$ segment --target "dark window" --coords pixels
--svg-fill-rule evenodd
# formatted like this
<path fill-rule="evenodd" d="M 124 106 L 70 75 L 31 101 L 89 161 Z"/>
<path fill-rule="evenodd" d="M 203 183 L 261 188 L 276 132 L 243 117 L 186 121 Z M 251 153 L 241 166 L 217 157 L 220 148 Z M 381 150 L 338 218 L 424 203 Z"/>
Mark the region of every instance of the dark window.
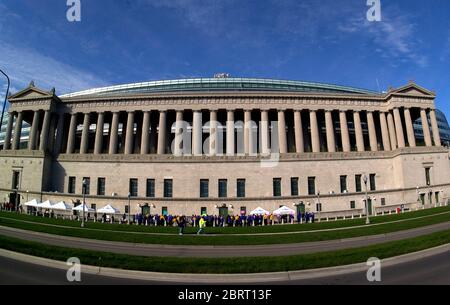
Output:
<path fill-rule="evenodd" d="M 95 204 L 91 204 L 91 208 L 95 210 L 97 209 L 97 205 Z"/>
<path fill-rule="evenodd" d="M 173 196 L 173 180 L 171 179 L 165 179 L 164 182 L 164 197 L 167 198 L 172 198 Z"/>
<path fill-rule="evenodd" d="M 356 204 L 355 201 L 350 201 L 350 209 L 355 209 L 356 208 Z"/>
<path fill-rule="evenodd" d="M 381 205 L 384 206 L 386 205 L 386 201 L 385 198 L 381 198 Z"/>
<path fill-rule="evenodd" d="M 147 179 L 146 188 L 146 197 L 150 198 L 154 198 L 155 196 L 155 179 Z"/>
<path fill-rule="evenodd" d="M 322 210 L 322 204 L 321 203 L 317 203 L 316 206 L 316 210 L 317 212 L 321 212 Z"/>
<path fill-rule="evenodd" d="M 274 178 L 273 181 L 273 196 L 276 197 L 280 197 L 281 195 L 281 178 Z"/>
<path fill-rule="evenodd" d="M 426 184 L 427 186 L 431 185 L 430 172 L 431 168 L 425 168 L 425 172 Z"/>
<path fill-rule="evenodd" d="M 129 213 L 128 206 L 129 205 L 125 205 L 125 214 L 128 214 Z"/>
<path fill-rule="evenodd" d="M 218 188 L 219 188 L 218 191 L 219 198 L 226 198 L 227 196 L 227 179 L 220 179 L 218 183 L 219 183 Z"/>
<path fill-rule="evenodd" d="M 83 180 L 84 188 L 85 186 L 84 194 L 89 195 L 90 193 L 90 178 L 88 177 L 84 177 Z"/>
<path fill-rule="evenodd" d="M 362 192 L 361 182 L 362 180 L 362 176 L 360 175 L 355 175 L 355 191 L 358 192 Z"/>
<path fill-rule="evenodd" d="M 209 196 L 209 180 L 207 179 L 201 179 L 200 182 L 200 198 L 208 198 Z"/>
<path fill-rule="evenodd" d="M 316 194 L 315 187 L 315 177 L 308 177 L 308 195 L 314 195 Z"/>
<path fill-rule="evenodd" d="M 19 189 L 20 185 L 20 171 L 13 171 L 12 184 L 12 189 L 17 190 Z"/>
<path fill-rule="evenodd" d="M 347 190 L 347 176 L 343 175 L 344 176 L 340 176 L 340 189 L 341 193 L 345 193 Z"/>
<path fill-rule="evenodd" d="M 295 177 L 292 177 L 291 180 L 291 196 L 298 196 L 299 194 L 298 184 L 299 182 L 299 178 Z"/>
<path fill-rule="evenodd" d="M 137 197 L 138 195 L 138 179 L 134 178 L 131 178 L 129 182 L 129 192 L 131 197 Z"/>
<path fill-rule="evenodd" d="M 205 207 L 201 207 L 201 214 L 199 215 L 207 215 L 207 208 Z"/>
<path fill-rule="evenodd" d="M 68 184 L 68 193 L 71 194 L 75 194 L 76 186 L 76 177 L 69 177 Z"/>
<path fill-rule="evenodd" d="M 245 186 L 246 180 L 244 179 L 238 179 L 237 182 L 237 197 L 240 198 L 244 198 L 245 196 Z"/>
<path fill-rule="evenodd" d="M 246 206 L 242 206 L 241 208 L 240 206 L 240 214 L 242 215 L 246 215 L 247 211 L 247 210 Z"/>
<path fill-rule="evenodd" d="M 98 178 L 97 185 L 97 195 L 102 196 L 106 195 L 105 194 L 105 178 Z"/>
<path fill-rule="evenodd" d="M 376 174 L 370 174 L 370 190 L 372 191 L 376 191 Z"/>

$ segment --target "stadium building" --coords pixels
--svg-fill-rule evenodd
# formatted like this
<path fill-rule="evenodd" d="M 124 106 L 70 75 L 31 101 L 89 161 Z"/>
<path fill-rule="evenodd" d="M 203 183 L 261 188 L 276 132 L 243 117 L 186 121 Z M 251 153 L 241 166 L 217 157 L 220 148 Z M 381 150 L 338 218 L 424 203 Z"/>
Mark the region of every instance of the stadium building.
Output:
<path fill-rule="evenodd" d="M 318 213 L 319 217 L 349 217 L 366 213 L 380 214 L 402 206 L 413 209 L 444 204 L 450 192 L 450 170 L 449 153 L 439 129 L 445 119 L 435 108 L 435 94 L 413 83 L 384 93 L 342 86 L 296 81 L 220 77 L 147 82 L 101 88 L 57 96 L 55 90 L 47 91 L 35 87 L 33 83 L 9 98 L 10 106 L 0 146 L 0 198 L 15 204 L 33 199 L 80 203 L 84 186 L 87 204 L 94 208 L 110 204 L 126 212 L 131 208 L 131 213 L 148 212 L 162 214 L 243 214 L 259 207 L 272 211 L 283 205 Z M 365 202 L 366 186 L 369 200 Z"/>

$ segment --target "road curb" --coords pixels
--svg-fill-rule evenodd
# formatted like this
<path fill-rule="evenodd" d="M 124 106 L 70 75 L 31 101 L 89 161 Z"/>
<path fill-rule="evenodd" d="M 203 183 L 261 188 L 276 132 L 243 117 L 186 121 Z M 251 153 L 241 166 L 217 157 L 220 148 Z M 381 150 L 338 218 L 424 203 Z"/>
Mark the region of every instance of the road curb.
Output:
<path fill-rule="evenodd" d="M 358 272 L 365 272 L 368 268 L 366 263 L 358 263 L 349 265 L 306 270 L 266 273 L 238 274 L 190 274 L 168 273 L 127 270 L 84 265 L 81 266 L 82 273 L 125 279 L 166 282 L 167 284 L 174 283 L 188 284 L 192 283 L 211 284 L 248 284 L 281 282 L 310 279 L 340 275 Z M 450 251 L 450 244 L 445 244 L 440 246 L 412 253 L 385 259 L 381 261 L 383 267 L 387 267 L 395 265 L 414 261 Z M 0 249 L 0 256 L 22 262 L 58 269 L 67 270 L 69 266 L 64 262 L 38 257 L 2 249 Z"/>

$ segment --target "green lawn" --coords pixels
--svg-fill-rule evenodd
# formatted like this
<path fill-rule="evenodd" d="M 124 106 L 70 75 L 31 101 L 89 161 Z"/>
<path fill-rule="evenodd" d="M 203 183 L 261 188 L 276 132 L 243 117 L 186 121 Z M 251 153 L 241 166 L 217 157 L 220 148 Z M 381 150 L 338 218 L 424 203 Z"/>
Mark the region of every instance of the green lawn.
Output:
<path fill-rule="evenodd" d="M 364 262 L 370 257 L 387 258 L 446 244 L 450 242 L 450 230 L 410 239 L 360 248 L 313 254 L 280 257 L 236 258 L 178 258 L 133 256 L 49 246 L 33 242 L 29 242 L 0 235 L 0 248 L 36 256 L 65 261 L 70 257 L 78 257 L 82 264 L 133 270 L 178 273 L 253 273 L 300 270 L 336 266 Z"/>
<path fill-rule="evenodd" d="M 269 226 L 247 227 L 210 227 L 206 228 L 207 234 L 243 234 L 266 233 L 276 233 L 319 230 L 357 226 L 363 226 L 365 223 L 365 218 L 361 219 L 359 219 L 324 222 L 309 224 L 281 225 Z M 111 224 L 87 222 L 85 228 L 104 230 L 131 232 L 142 232 L 168 234 L 174 234 L 178 233 L 178 227 L 146 226 Z M 401 214 L 371 217 L 371 224 L 378 224 L 400 220 L 432 215 L 445 212 L 450 212 L 450 206 L 436 208 L 423 210 Z M 4 217 L 21 220 L 71 227 L 80 227 L 80 222 L 68 220 L 43 218 L 29 215 L 4 212 L 0 212 L 0 217 Z M 196 232 L 196 228 L 186 227 L 186 233 L 191 234 Z"/>
<path fill-rule="evenodd" d="M 317 232 L 310 231 L 279 235 L 234 235 L 228 234 L 213 236 L 204 235 L 200 236 L 190 234 L 182 236 L 172 235 L 154 235 L 135 232 L 118 232 L 104 229 L 105 224 L 91 224 L 88 229 L 82 229 L 71 226 L 56 227 L 38 223 L 32 223 L 20 221 L 16 219 L 0 218 L 0 225 L 34 231 L 60 235 L 94 239 L 135 243 L 163 244 L 184 245 L 251 245 L 274 244 L 284 244 L 341 239 L 362 236 L 381 234 L 415 228 L 450 221 L 450 214 L 447 207 L 433 210 L 426 210 L 403 215 L 389 216 L 380 220 L 377 218 L 373 218 L 373 222 L 386 220 L 385 222 L 375 226 L 358 227 L 333 231 Z M 313 229 L 322 229 L 321 224 L 317 224 Z M 412 215 L 416 217 L 429 215 L 423 218 L 411 219 Z M 124 225 L 120 227 L 132 229 L 133 226 Z M 28 216 L 9 214 L 15 217 L 26 217 Z M 438 212 L 446 212 L 442 214 L 428 215 Z M 391 222 L 400 219 L 406 220 L 399 222 Z M 44 218 L 42 221 L 53 221 Z M 94 229 L 98 225 L 100 229 Z M 286 227 L 295 227 L 287 225 Z M 139 229 L 136 225 L 134 228 Z"/>

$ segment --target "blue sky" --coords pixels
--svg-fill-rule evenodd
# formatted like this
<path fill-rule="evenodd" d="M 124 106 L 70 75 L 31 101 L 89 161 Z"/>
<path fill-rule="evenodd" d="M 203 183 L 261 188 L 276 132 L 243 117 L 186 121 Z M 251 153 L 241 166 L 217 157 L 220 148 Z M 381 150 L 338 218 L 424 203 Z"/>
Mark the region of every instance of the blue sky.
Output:
<path fill-rule="evenodd" d="M 69 23 L 66 18 L 66 0 L 0 0 L 0 66 L 11 76 L 13 92 L 23 88 L 32 80 L 43 89 L 56 88 L 58 94 L 101 86 L 150 80 L 195 77 L 209 77 L 218 72 L 225 72 L 237 77 L 255 77 L 289 79 L 333 83 L 378 90 L 405 85 L 410 79 L 437 93 L 437 105 L 450 117 L 450 0 L 382 0 L 382 21 L 370 23 L 366 20 L 367 0 L 107 0 L 81 0 L 81 22 Z"/>

